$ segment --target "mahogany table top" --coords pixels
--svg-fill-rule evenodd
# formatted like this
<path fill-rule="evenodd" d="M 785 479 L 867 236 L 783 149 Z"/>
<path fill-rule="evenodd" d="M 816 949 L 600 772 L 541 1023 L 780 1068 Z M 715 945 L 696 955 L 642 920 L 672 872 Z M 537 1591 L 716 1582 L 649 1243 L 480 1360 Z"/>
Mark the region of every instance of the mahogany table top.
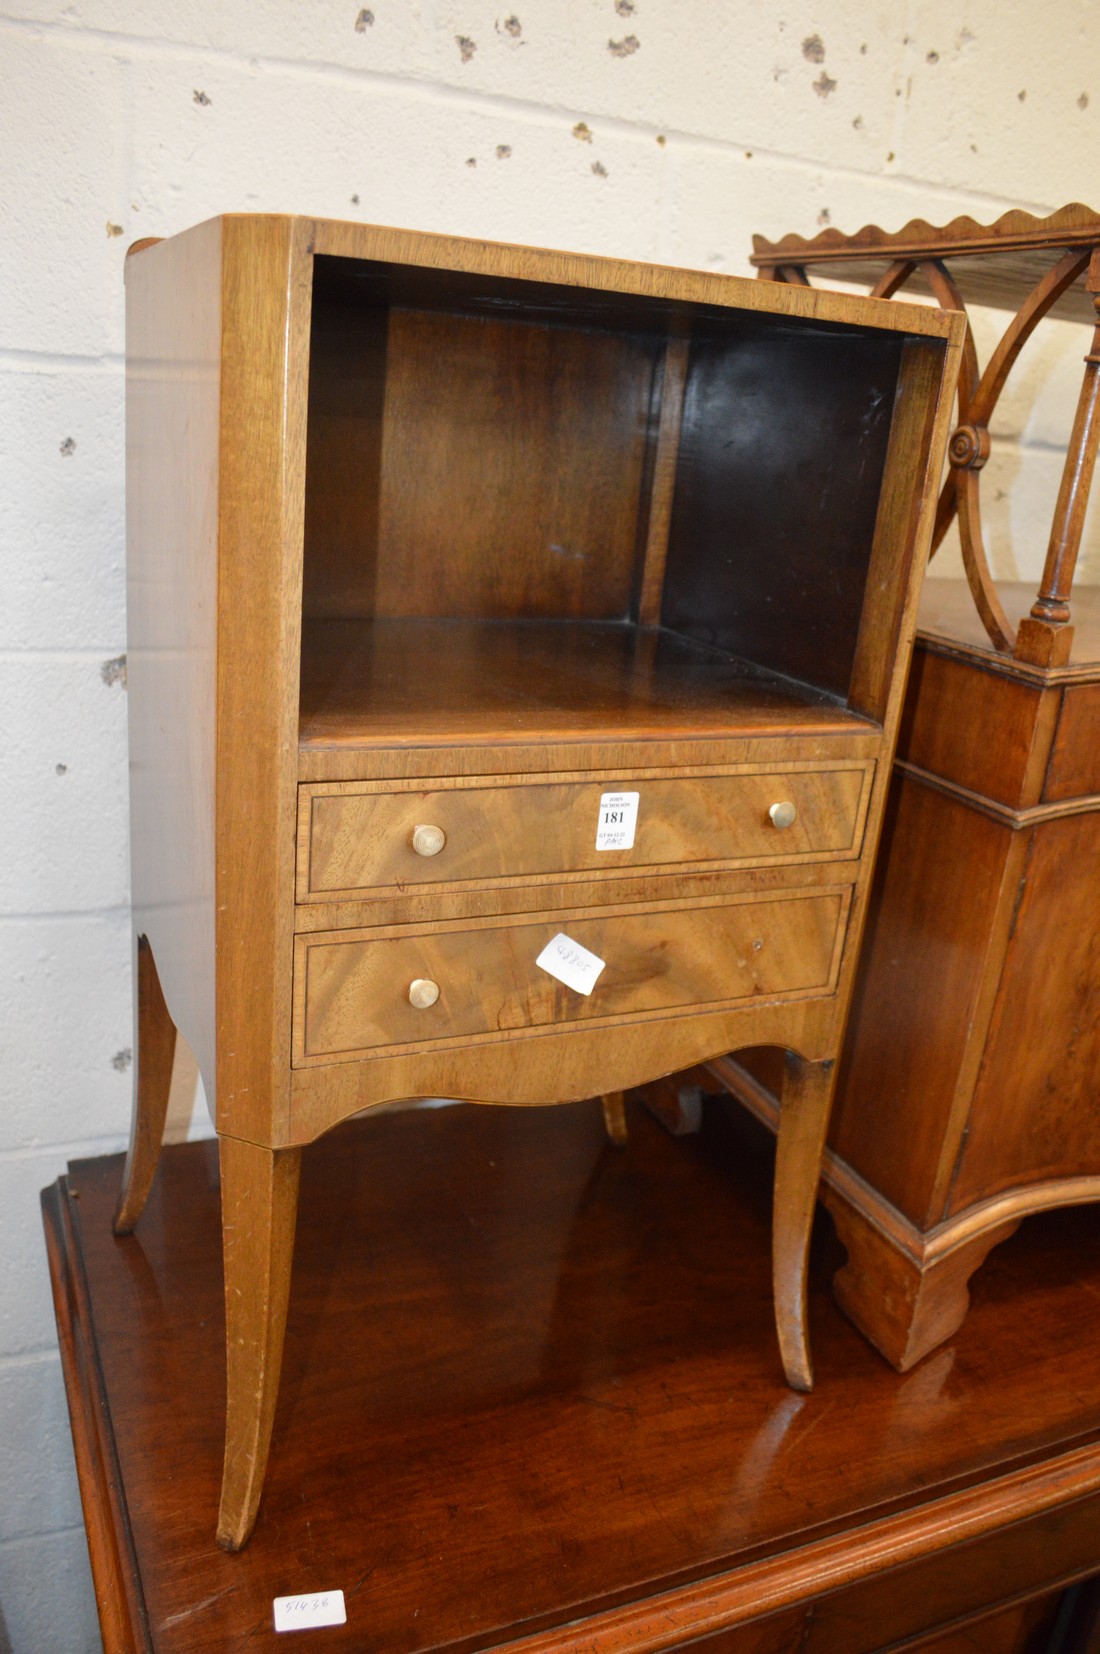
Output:
<path fill-rule="evenodd" d="M 289 1648 L 468 1651 L 509 1643 L 518 1651 L 662 1649 L 771 1612 L 773 1632 L 752 1649 L 782 1649 L 806 1602 L 830 1589 L 848 1617 L 816 1617 L 808 1648 L 853 1654 L 943 1615 L 917 1565 L 958 1552 L 946 1608 L 1022 1591 L 1034 1548 L 1011 1552 L 1028 1519 L 1047 1525 L 1064 1579 L 1100 1569 L 1100 1526 L 1075 1529 L 1066 1514 L 1100 1496 L 1100 1252 L 1091 1208 L 1034 1219 L 993 1256 L 976 1283 L 973 1310 L 956 1342 L 899 1378 L 839 1315 L 827 1288 L 839 1252 L 826 1227 L 818 1237 L 811 1312 L 818 1384 L 808 1397 L 784 1388 L 770 1319 L 768 1143 L 756 1124 L 725 1104 L 710 1105 L 699 1137 L 673 1139 L 631 1103 L 629 1146 L 611 1146 L 596 1103 L 542 1109 L 456 1108 L 389 1113 L 342 1127 L 306 1150 L 285 1362 L 265 1499 L 252 1543 L 238 1556 L 214 1548 L 225 1392 L 216 1145 L 169 1148 L 137 1235 L 115 1240 L 110 1229 L 121 1157 L 80 1161 L 43 1197 L 66 1375 L 107 1648 L 198 1651 L 285 1646 L 271 1628 L 274 1596 L 342 1588 L 348 1626 L 292 1636 Z M 985 1543 L 980 1583 L 966 1556 Z"/>
<path fill-rule="evenodd" d="M 987 635 L 965 580 L 928 578 L 923 586 L 918 616 L 918 638 L 960 649 L 972 656 L 998 663 L 1003 669 L 1020 671 L 1020 664 L 998 654 Z M 1100 586 L 1081 585 L 1074 588 L 1071 602 L 1074 633 L 1070 665 L 1059 672 L 1061 677 L 1093 679 L 1100 675 Z M 1007 612 L 1014 621 L 1028 612 L 1036 591 L 1034 581 L 998 582 L 998 589 Z"/>

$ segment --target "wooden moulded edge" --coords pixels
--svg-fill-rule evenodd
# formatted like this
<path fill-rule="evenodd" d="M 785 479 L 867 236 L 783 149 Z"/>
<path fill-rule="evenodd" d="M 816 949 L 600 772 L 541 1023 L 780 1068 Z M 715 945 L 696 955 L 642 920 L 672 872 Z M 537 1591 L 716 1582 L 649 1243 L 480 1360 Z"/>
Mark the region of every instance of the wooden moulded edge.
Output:
<path fill-rule="evenodd" d="M 985 642 L 980 644 L 953 638 L 946 633 L 918 626 L 917 636 L 921 647 L 928 652 L 976 665 L 986 672 L 1040 689 L 1096 682 L 1100 677 L 1100 664 L 1095 660 L 1071 661 L 1061 665 L 1041 666 L 996 652 L 991 643 Z"/>
<path fill-rule="evenodd" d="M 791 232 L 775 243 L 760 235 L 754 236 L 750 261 L 755 267 L 851 260 L 859 255 L 928 256 L 932 245 L 937 257 L 998 250 L 1008 247 L 1090 245 L 1100 239 L 1100 215 L 1080 203 L 1069 203 L 1043 219 L 1018 208 L 1004 213 L 992 225 L 982 225 L 968 215 L 961 215 L 944 226 L 934 226 L 921 218 L 913 218 L 898 232 L 888 232 L 871 223 L 849 236 L 833 226 L 808 239 Z"/>
<path fill-rule="evenodd" d="M 222 221 L 259 236 L 262 224 L 283 223 L 300 238 L 304 253 L 416 267 L 630 295 L 676 304 L 713 306 L 926 336 L 946 340 L 952 331 L 946 314 L 922 305 L 844 295 L 843 315 L 836 315 L 838 295 L 806 288 L 765 286 L 750 277 L 634 261 L 592 254 L 443 235 L 397 227 L 289 215 L 227 214 Z"/>
<path fill-rule="evenodd" d="M 895 769 L 897 773 L 921 785 L 938 792 L 1014 831 L 1023 831 L 1050 821 L 1100 812 L 1100 794 L 1091 793 L 1020 808 L 1004 805 L 956 782 L 936 774 L 906 760 L 895 759 Z"/>
<path fill-rule="evenodd" d="M 41 1193 L 41 1202 L 59 1343 L 90 1562 L 105 1654 L 146 1654 L 152 1644 L 98 1354 L 85 1274 L 72 1219 L 68 1181 L 64 1176 Z"/>
<path fill-rule="evenodd" d="M 507 1654 L 653 1654 L 659 1654 L 797 1606 L 807 1606 L 824 1595 L 922 1561 L 1056 1509 L 1077 1503 L 1100 1492 L 1100 1443 L 1091 1442 L 1043 1463 L 1028 1465 L 977 1486 L 949 1493 L 912 1509 L 866 1522 L 861 1528 L 813 1541 L 711 1577 L 596 1614 L 567 1627 L 558 1627 L 498 1645 Z M 1062 1585 L 1085 1575 L 1080 1569 L 1069 1569 Z"/>
<path fill-rule="evenodd" d="M 504 785 L 512 775 L 526 773 L 546 780 L 559 773 L 596 774 L 629 769 L 641 776 L 666 768 L 721 771 L 740 766 L 748 770 L 783 769 L 790 735 L 703 733 L 653 739 L 620 731 L 599 742 L 550 739 L 537 746 L 527 734 L 520 739 L 503 738 L 492 747 L 462 743 L 383 743 L 353 746 L 324 745 L 307 740 L 299 745 L 298 784 L 328 787 L 419 778 L 434 785 L 440 780 L 479 777 Z M 853 713 L 843 724 L 799 736 L 806 760 L 830 768 L 876 760 L 881 753 L 881 725 Z"/>
<path fill-rule="evenodd" d="M 1050 1179 L 1020 1187 L 1005 1189 L 963 1208 L 924 1230 L 898 1209 L 833 1150 L 827 1147 L 823 1156 L 822 1183 L 895 1250 L 922 1271 L 940 1263 L 976 1239 L 1035 1214 L 1075 1205 L 1092 1204 L 1100 1200 L 1100 1173 Z M 778 1104 L 773 1094 L 737 1060 L 736 1055 L 725 1055 L 704 1066 L 740 1104 L 774 1135 L 778 1128 Z"/>

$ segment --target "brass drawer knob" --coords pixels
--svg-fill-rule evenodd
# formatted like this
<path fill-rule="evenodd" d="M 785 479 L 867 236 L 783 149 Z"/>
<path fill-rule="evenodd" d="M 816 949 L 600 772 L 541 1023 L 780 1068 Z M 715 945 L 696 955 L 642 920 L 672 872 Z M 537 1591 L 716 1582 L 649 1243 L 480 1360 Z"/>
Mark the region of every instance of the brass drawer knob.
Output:
<path fill-rule="evenodd" d="M 776 828 L 785 829 L 793 825 L 797 818 L 797 809 L 795 804 L 790 800 L 773 803 L 769 810 L 769 817 Z"/>
<path fill-rule="evenodd" d="M 439 997 L 440 991 L 438 984 L 430 979 L 414 979 L 410 985 L 408 992 L 408 998 L 411 1005 L 418 1009 L 426 1009 L 435 1004 Z"/>
<path fill-rule="evenodd" d="M 419 856 L 430 857 L 437 855 L 446 845 L 446 834 L 440 827 L 429 824 L 419 824 L 414 827 L 412 838 L 412 847 Z"/>

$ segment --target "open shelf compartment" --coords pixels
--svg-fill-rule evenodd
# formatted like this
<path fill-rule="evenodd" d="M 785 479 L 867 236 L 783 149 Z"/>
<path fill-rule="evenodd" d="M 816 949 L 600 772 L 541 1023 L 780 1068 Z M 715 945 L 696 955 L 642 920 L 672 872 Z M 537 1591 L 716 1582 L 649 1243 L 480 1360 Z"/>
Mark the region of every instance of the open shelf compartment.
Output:
<path fill-rule="evenodd" d="M 486 735 L 669 734 L 838 725 L 882 710 L 854 692 L 892 428 L 908 338 L 898 331 L 533 281 L 322 255 L 314 259 L 307 445 L 300 734 L 303 746 L 385 744 L 410 734 L 449 741 Z"/>

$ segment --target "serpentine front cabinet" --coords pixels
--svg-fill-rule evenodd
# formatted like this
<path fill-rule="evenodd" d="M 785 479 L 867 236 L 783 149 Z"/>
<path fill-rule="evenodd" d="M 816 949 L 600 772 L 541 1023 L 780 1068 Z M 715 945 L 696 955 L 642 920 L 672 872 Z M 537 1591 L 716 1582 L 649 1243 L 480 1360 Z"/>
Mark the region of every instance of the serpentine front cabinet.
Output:
<path fill-rule="evenodd" d="M 826 1121 L 943 451 L 962 320 L 929 310 L 641 265 L 318 220 L 241 215 L 135 249 L 128 261 L 128 513 L 137 1078 L 133 1137 L 116 1228 L 131 1230 L 145 1201 L 160 1146 L 176 1028 L 194 1048 L 220 1136 L 228 1338 L 228 1418 L 219 1542 L 243 1545 L 257 1513 L 278 1385 L 302 1147 L 353 1112 L 399 1098 L 443 1096 L 501 1104 L 546 1104 L 602 1094 L 613 1126 L 622 1090 L 738 1047 L 774 1045 L 788 1053 L 776 1178 L 773 1269 L 781 1353 L 789 1383 L 810 1387 L 803 1273 Z"/>

